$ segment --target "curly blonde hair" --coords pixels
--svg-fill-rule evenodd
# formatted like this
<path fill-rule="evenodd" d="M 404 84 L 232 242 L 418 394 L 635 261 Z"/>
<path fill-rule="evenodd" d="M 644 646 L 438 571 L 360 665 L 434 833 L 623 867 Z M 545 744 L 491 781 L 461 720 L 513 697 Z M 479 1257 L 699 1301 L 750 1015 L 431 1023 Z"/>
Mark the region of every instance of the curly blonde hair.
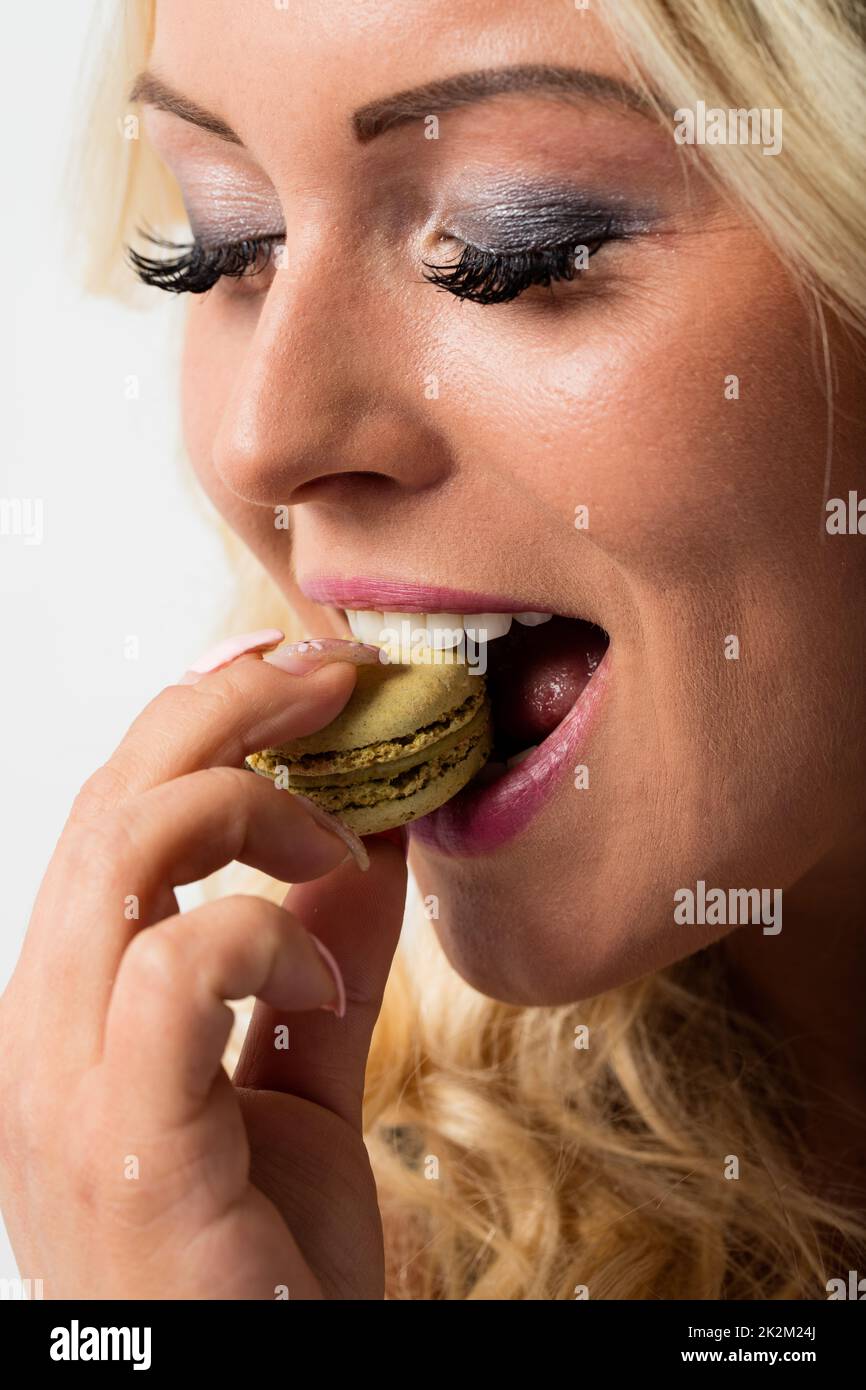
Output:
<path fill-rule="evenodd" d="M 401 940 L 373 1039 L 365 1093 L 365 1131 L 380 1194 L 386 1237 L 389 1297 L 399 1299 L 769 1299 L 826 1297 L 826 1283 L 866 1249 L 866 1231 L 843 1194 L 823 1196 L 801 1136 L 809 1096 L 785 1047 L 732 1007 L 721 944 L 702 951 L 675 966 L 578 1005 L 516 1008 L 479 995 L 451 969 L 420 906 Z M 820 316 L 827 309 L 860 333 L 866 326 L 866 178 L 862 134 L 866 124 L 863 6 L 853 0 L 725 0 L 611 0 L 609 20 L 636 77 L 660 112 L 704 100 L 709 108 L 780 107 L 785 113 L 785 159 L 761 159 L 759 150 L 702 149 L 701 162 L 732 193 L 810 292 Z M 153 36 L 154 0 L 130 0 L 100 62 L 96 103 L 90 113 L 91 240 L 100 244 L 98 289 L 131 291 L 121 252 L 141 214 L 160 227 L 184 218 L 177 192 L 142 139 L 119 139 L 131 78 L 145 63 Z M 273 624 L 296 631 L 282 597 L 233 538 L 226 541 L 258 626 Z"/>

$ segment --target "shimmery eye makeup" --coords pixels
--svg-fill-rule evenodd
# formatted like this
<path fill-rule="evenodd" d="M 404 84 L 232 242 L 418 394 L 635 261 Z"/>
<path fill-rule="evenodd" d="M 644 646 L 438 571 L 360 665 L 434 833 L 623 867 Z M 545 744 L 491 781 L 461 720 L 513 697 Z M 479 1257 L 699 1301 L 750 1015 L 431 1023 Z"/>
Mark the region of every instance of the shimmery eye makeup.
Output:
<path fill-rule="evenodd" d="M 635 208 L 622 198 L 609 194 L 592 194 L 572 188 L 563 189 L 521 184 L 497 184 L 493 195 L 447 215 L 442 219 L 446 233 L 482 251 L 500 254 L 520 253 L 563 244 L 567 241 L 580 242 L 582 233 L 591 241 L 606 229 L 620 238 L 649 231 L 659 219 L 658 209 L 643 205 Z"/>
<path fill-rule="evenodd" d="M 650 230 L 659 214 L 647 208 L 633 209 L 614 196 L 592 196 L 572 189 L 564 190 L 495 181 L 486 199 L 441 218 L 439 241 L 454 241 L 462 247 L 455 260 L 442 264 L 423 260 L 424 279 L 438 289 L 478 304 L 502 304 L 515 299 L 530 288 L 574 279 L 587 268 L 587 261 L 609 243 L 626 241 Z M 169 292 L 201 294 L 213 288 L 221 279 L 254 276 L 267 268 L 275 247 L 284 240 L 285 232 L 217 240 L 197 235 L 191 243 L 174 243 L 143 231 L 139 234 L 150 244 L 174 255 L 152 256 L 130 248 L 128 262 L 143 283 Z"/>
<path fill-rule="evenodd" d="M 651 229 L 652 215 L 645 210 L 633 211 L 614 199 L 601 200 L 572 192 L 557 195 L 521 187 L 504 198 L 450 215 L 442 239 L 458 240 L 464 246 L 456 261 L 444 265 L 425 262 L 426 279 L 436 287 L 478 304 L 509 303 L 533 285 L 548 286 L 555 281 L 572 280 L 587 268 L 587 261 L 609 242 L 628 240 Z"/>

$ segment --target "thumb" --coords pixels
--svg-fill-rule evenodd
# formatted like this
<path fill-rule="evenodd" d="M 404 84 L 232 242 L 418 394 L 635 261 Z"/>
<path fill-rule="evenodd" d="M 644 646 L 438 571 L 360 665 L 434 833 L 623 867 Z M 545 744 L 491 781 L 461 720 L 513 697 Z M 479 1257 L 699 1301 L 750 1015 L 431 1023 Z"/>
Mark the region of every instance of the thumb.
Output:
<path fill-rule="evenodd" d="M 342 971 L 348 1006 L 342 1020 L 329 1012 L 283 1013 L 257 1001 L 233 1081 L 239 1086 L 296 1094 L 331 1110 L 361 1131 L 364 1078 L 372 1033 L 381 1008 L 384 990 L 401 929 L 406 895 L 407 873 L 404 853 L 396 843 L 377 836 L 365 839 L 371 867 L 363 874 L 351 860 L 324 877 L 292 887 L 283 905 L 330 950 Z M 281 1023 L 289 1029 L 288 1048 L 276 1048 L 276 1030 Z"/>

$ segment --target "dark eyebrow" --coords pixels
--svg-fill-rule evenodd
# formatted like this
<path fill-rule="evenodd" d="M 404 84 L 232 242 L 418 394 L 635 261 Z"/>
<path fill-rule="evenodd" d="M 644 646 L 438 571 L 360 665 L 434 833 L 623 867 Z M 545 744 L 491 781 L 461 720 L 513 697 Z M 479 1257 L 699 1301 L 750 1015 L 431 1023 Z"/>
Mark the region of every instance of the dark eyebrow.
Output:
<path fill-rule="evenodd" d="M 652 108 L 650 100 L 629 84 L 608 76 L 576 68 L 537 64 L 523 64 L 463 73 L 370 102 L 357 110 L 351 118 L 355 133 L 360 142 L 366 142 L 402 123 L 507 93 L 538 93 L 572 101 L 595 100 L 619 102 L 632 110 L 648 114 Z"/>
<path fill-rule="evenodd" d="M 642 114 L 650 114 L 652 102 L 635 88 L 615 78 L 581 69 L 548 65 L 525 64 L 469 72 L 442 79 L 367 103 L 352 114 L 351 123 L 357 139 L 363 144 L 404 123 L 507 93 L 537 93 L 572 101 L 614 101 Z M 154 74 L 144 71 L 135 79 L 128 98 L 130 102 L 141 101 L 171 113 L 232 143 L 243 144 L 239 136 L 227 123 L 176 91 Z"/>
<path fill-rule="evenodd" d="M 128 97 L 130 103 L 140 101 L 176 115 L 182 119 L 210 132 L 231 143 L 241 145 L 242 141 L 233 129 L 220 118 L 205 110 L 192 101 L 176 91 L 152 73 L 145 71 L 138 75 L 133 84 Z"/>

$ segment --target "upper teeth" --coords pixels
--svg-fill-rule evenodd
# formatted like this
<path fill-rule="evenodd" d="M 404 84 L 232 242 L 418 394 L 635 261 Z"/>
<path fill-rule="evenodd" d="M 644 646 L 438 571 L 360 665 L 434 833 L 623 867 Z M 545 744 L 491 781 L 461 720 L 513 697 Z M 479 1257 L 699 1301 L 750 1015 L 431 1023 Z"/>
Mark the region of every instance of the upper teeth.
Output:
<path fill-rule="evenodd" d="M 438 613 L 434 614 L 346 610 L 346 616 L 355 639 L 366 643 L 381 644 L 385 639 L 383 635 L 386 631 L 408 632 L 408 641 L 414 645 L 426 645 L 434 649 L 452 648 L 461 644 L 464 634 L 475 643 L 487 642 L 508 634 L 514 618 L 520 625 L 535 626 L 548 621 L 553 615 L 549 613 L 533 612 L 507 613 L 497 612 L 469 614 Z"/>

